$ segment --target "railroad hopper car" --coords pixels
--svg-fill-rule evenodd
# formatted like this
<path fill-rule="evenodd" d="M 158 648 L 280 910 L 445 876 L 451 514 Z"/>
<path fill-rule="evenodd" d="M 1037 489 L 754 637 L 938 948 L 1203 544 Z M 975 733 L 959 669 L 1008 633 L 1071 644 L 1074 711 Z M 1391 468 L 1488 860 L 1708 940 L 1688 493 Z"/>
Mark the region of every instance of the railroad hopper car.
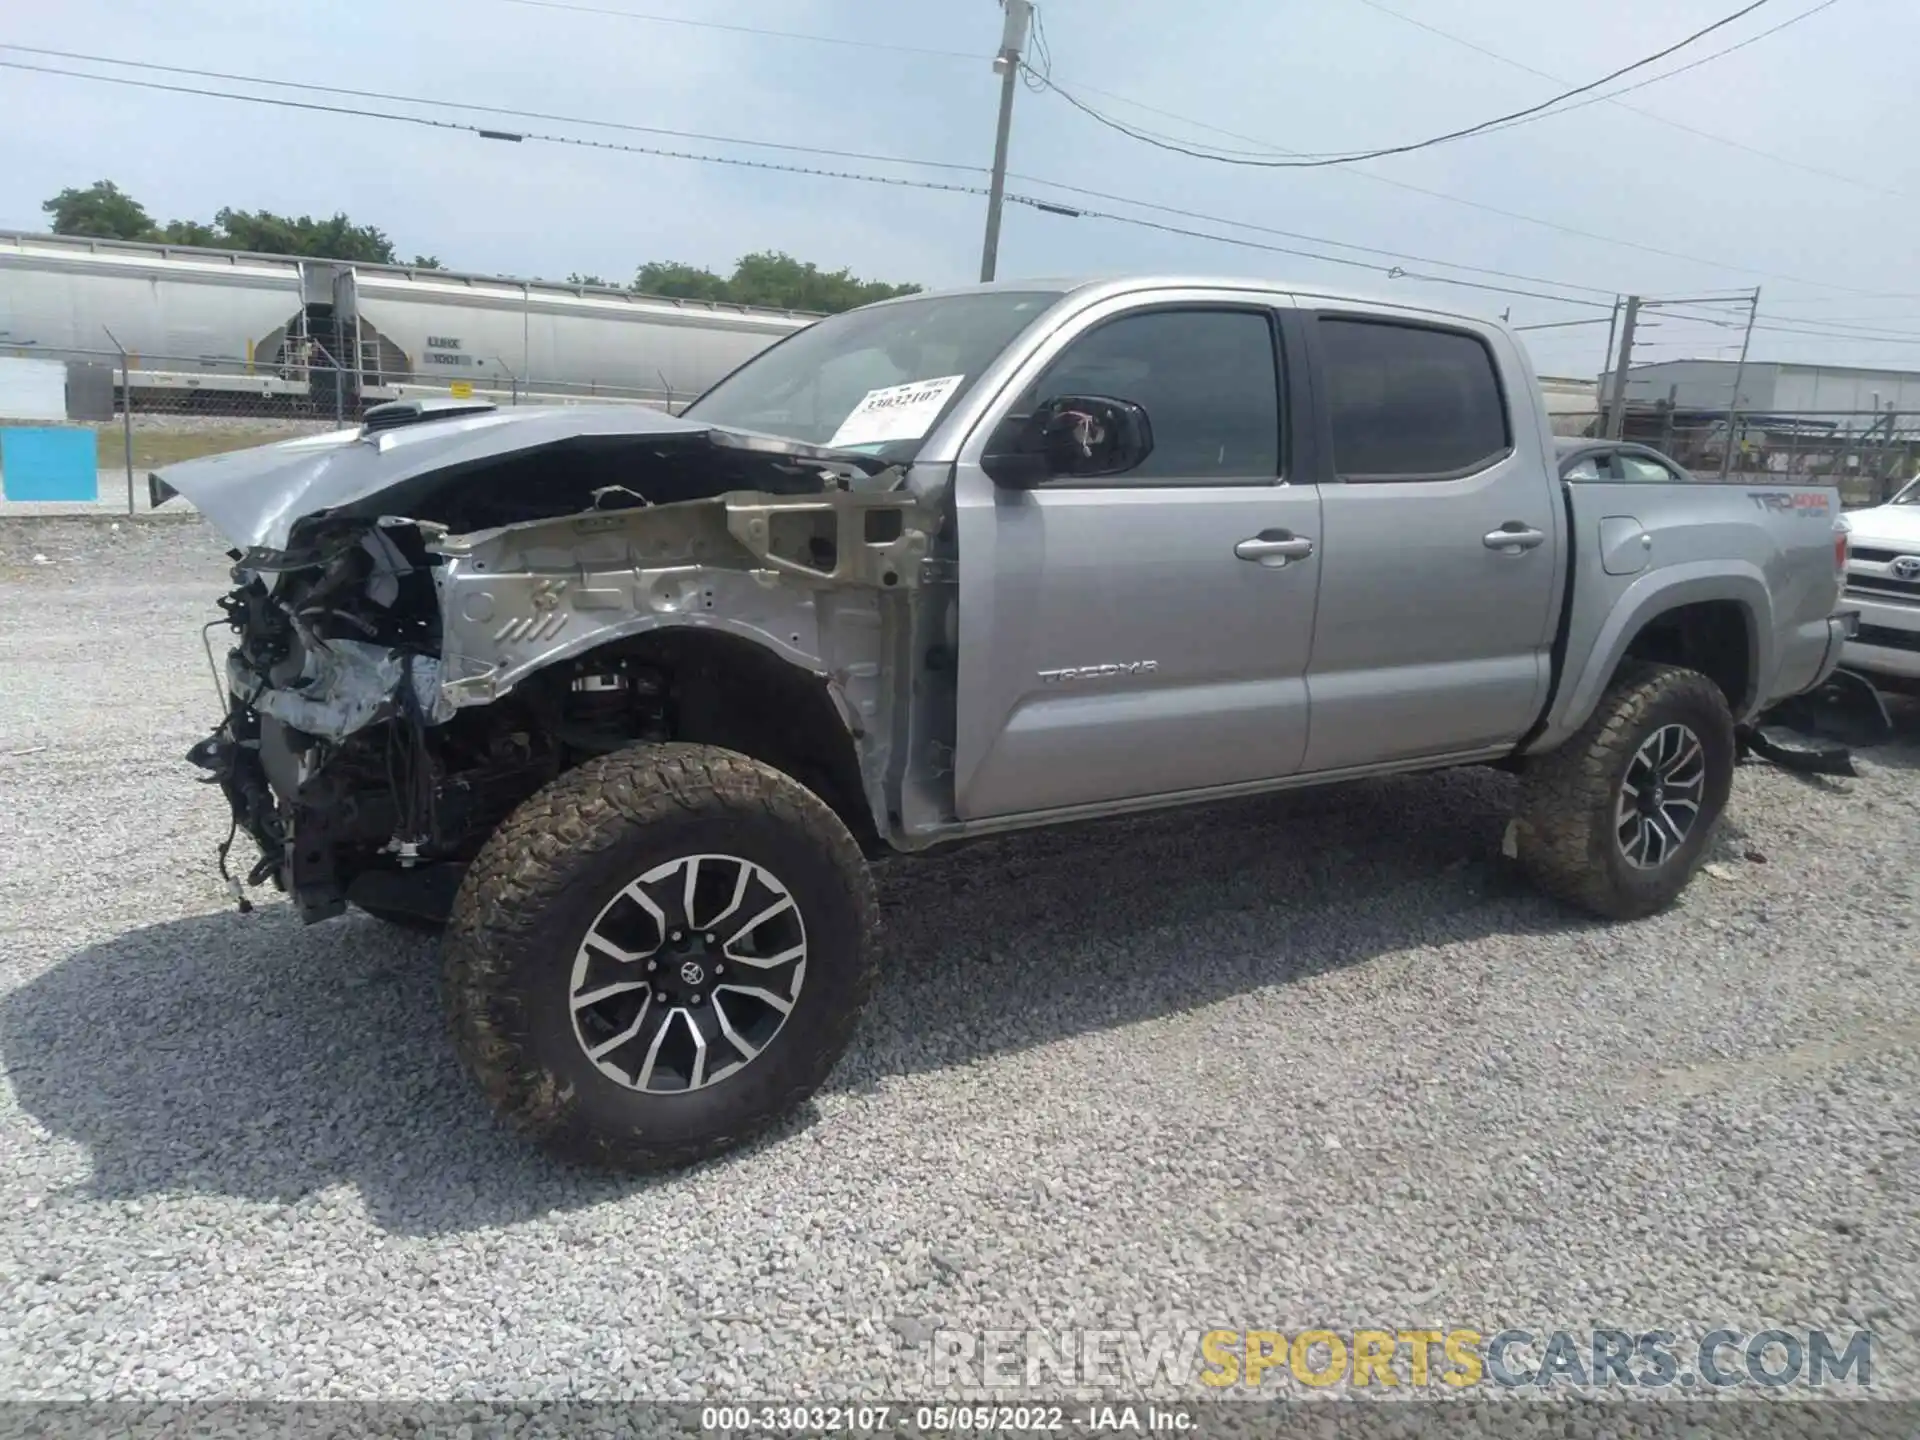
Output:
<path fill-rule="evenodd" d="M 121 365 L 124 350 L 135 402 L 208 412 L 353 414 L 378 401 L 468 390 L 503 403 L 622 399 L 677 409 L 738 364 L 818 317 L 801 313 L 645 296 L 611 288 L 142 243 L 0 231 L 0 355 Z"/>

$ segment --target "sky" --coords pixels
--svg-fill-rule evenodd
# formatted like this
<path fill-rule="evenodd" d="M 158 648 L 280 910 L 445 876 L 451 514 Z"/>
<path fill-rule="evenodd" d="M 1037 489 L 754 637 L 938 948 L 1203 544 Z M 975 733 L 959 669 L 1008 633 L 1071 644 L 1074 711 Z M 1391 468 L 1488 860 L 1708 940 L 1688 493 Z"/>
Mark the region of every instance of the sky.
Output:
<path fill-rule="evenodd" d="M 1602 366 L 1615 293 L 1688 300 L 1762 289 L 1752 358 L 1920 369 L 1920 152 L 1911 56 L 1920 53 L 1920 7 L 1909 0 L 1832 0 L 1779 33 L 1627 96 L 1406 155 L 1316 169 L 1258 168 L 1178 155 L 1117 133 L 1054 94 L 1022 87 L 1015 101 L 1009 192 L 1308 255 L 1009 205 L 999 253 L 1001 278 L 1147 271 L 1239 275 L 1389 294 L 1547 327 L 1524 335 L 1542 373 L 1590 376 Z M 0 44 L 412 97 L 432 105 L 358 99 L 0 50 L 0 60 L 385 111 L 463 124 L 980 188 L 993 151 L 1001 13 L 996 0 L 299 0 L 243 8 L 225 0 L 68 0 L 0 9 Z M 866 278 L 947 286 L 977 279 L 986 203 L 981 196 L 717 164 L 566 143 L 489 141 L 461 130 L 167 93 L 0 67 L 0 229 L 45 230 L 41 202 L 63 188 L 111 178 L 161 219 L 210 219 L 220 207 L 347 215 L 459 270 L 556 278 L 592 272 L 624 283 L 648 260 L 680 260 L 726 272 L 741 253 L 771 248 Z M 1741 7 L 1741 0 L 1039 0 L 1053 81 L 1107 116 L 1183 144 L 1279 156 L 1397 146 L 1526 107 L 1650 54 Z M 1746 302 L 1648 311 L 1635 361 L 1738 355 Z M 1815 9 L 1822 0 L 1768 0 L 1750 15 L 1608 88 L 1655 76 Z M 484 114 L 473 105 L 548 113 L 550 121 Z M 772 144 L 887 158 L 838 159 Z M 699 140 L 584 123 L 698 133 Z M 1529 294 L 1436 283 L 1433 275 Z M 1095 201 L 1058 185 L 1123 197 Z"/>

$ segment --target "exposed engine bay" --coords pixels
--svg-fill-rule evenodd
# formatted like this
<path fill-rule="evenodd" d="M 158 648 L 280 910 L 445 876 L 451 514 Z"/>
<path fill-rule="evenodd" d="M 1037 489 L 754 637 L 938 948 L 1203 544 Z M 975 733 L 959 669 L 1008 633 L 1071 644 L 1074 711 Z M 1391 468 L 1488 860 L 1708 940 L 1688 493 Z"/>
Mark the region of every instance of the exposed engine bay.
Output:
<path fill-rule="evenodd" d="M 228 851 L 242 829 L 262 851 L 244 881 L 288 890 L 309 923 L 339 913 L 349 903 L 429 922 L 444 917 L 462 872 L 503 818 L 544 785 L 589 758 L 638 742 L 693 737 L 780 751 L 783 719 L 794 721 L 783 763 L 848 808 L 864 808 L 886 761 L 887 708 L 877 661 L 926 554 L 932 523 L 891 472 L 851 457 L 712 432 L 657 415 L 661 433 L 580 438 L 526 450 L 494 437 L 495 453 L 414 471 L 403 481 L 288 520 L 251 523 L 228 502 L 242 483 L 212 469 L 217 460 L 247 461 L 246 485 L 263 491 L 275 473 L 257 459 L 295 443 L 173 467 L 155 480 L 155 493 L 184 493 L 248 548 L 232 550 L 234 589 L 218 602 L 234 638 L 224 664 L 227 715 L 188 757 L 223 788 L 234 813 L 220 868 L 237 900 L 247 903 Z M 462 419 L 414 407 L 407 418 L 371 422 L 351 448 L 337 443 L 320 456 L 349 456 L 401 423 L 460 448 Z M 802 739 L 823 723 L 837 730 L 856 768 Z M 195 492 L 198 467 L 229 488 Z M 311 459 L 300 459 L 299 481 L 319 491 Z"/>

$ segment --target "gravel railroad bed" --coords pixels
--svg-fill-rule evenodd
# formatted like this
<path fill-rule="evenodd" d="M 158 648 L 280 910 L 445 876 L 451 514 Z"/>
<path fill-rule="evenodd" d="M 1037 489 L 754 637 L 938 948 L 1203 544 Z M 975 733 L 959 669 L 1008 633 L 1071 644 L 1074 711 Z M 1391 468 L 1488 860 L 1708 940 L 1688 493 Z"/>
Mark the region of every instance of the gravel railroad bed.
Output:
<path fill-rule="evenodd" d="M 560 1170 L 496 1130 L 444 1041 L 433 947 L 358 916 L 303 929 L 276 897 L 236 914 L 212 868 L 225 808 L 182 761 L 215 707 L 199 631 L 224 580 L 218 540 L 199 523 L 3 522 L 0 529 L 0 1389 L 7 1397 L 923 1397 L 932 1331 L 1463 1326 L 1874 1329 L 1876 1394 L 1920 1395 L 1920 712 L 1848 782 L 1743 767 L 1714 864 L 1671 914 L 1613 929 L 1570 916 L 1512 883 L 1496 856 L 1512 780 L 1489 771 L 1400 779 L 997 841 L 885 872 L 892 971 L 847 1063 L 796 1125 L 748 1151 L 675 1177 L 628 1182 Z"/>

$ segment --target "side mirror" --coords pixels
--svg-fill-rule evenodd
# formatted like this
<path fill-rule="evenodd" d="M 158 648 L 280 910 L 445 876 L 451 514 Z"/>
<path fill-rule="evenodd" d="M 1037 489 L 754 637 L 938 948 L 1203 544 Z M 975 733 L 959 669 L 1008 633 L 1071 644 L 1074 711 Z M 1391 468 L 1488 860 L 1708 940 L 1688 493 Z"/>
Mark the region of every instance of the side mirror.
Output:
<path fill-rule="evenodd" d="M 1009 488 L 1029 489 L 1056 478 L 1097 478 L 1120 475 L 1137 468 L 1153 451 L 1152 427 L 1144 408 L 1132 402 L 1105 397 L 1063 396 L 1045 402 L 1029 415 L 1007 416 L 991 438 L 982 459 L 982 468 L 996 483 Z"/>

